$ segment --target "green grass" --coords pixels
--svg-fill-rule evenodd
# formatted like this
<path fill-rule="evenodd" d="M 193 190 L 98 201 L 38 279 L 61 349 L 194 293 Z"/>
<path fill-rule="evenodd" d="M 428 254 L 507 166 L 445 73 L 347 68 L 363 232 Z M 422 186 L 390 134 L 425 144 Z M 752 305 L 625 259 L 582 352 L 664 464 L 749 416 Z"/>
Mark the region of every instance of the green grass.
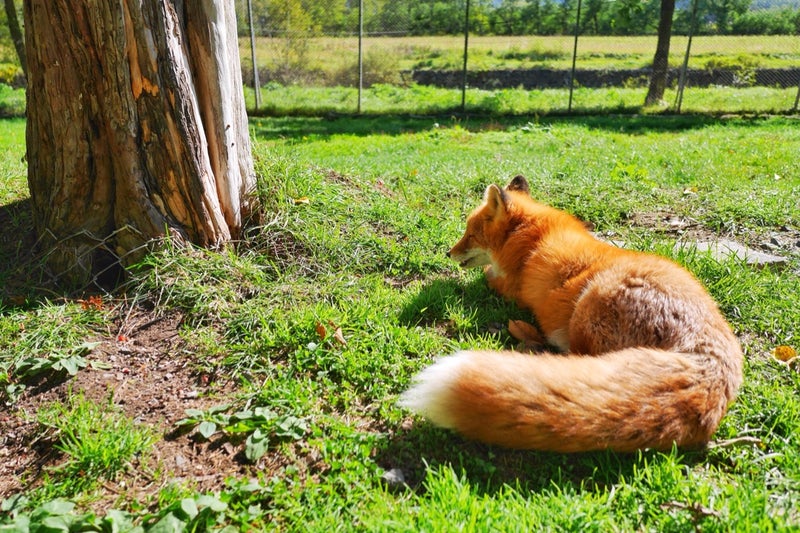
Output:
<path fill-rule="evenodd" d="M 777 345 L 800 347 L 799 249 L 784 250 L 791 263 L 783 269 L 753 269 L 734 259 L 719 262 L 690 248 L 675 249 L 673 236 L 630 224 L 636 214 L 666 212 L 692 218 L 702 230 L 750 242 L 800 222 L 799 130 L 791 118 L 747 119 L 678 116 L 474 119 L 387 117 L 370 118 L 261 118 L 251 120 L 265 218 L 233 251 L 192 250 L 169 243 L 135 270 L 126 295 L 132 301 L 149 302 L 162 314 L 176 309 L 185 314 L 182 335 L 196 366 L 237 379 L 240 389 L 217 410 L 192 413 L 188 425 L 251 436 L 260 427 L 269 442 L 266 456 L 283 467 L 230 480 L 205 497 L 160 477 L 144 505 L 119 497 L 114 506 L 128 514 L 93 509 L 85 503 L 93 489 L 77 487 L 73 494 L 32 492 L 12 511 L 0 512 L 0 524 L 59 518 L 87 528 L 126 524 L 204 529 L 227 524 L 239 529 L 414 531 L 472 530 L 779 531 L 800 527 L 800 374 L 770 355 Z M 503 183 L 518 172 L 527 176 L 537 197 L 595 223 L 597 230 L 632 247 L 667 254 L 687 266 L 706 284 L 743 342 L 747 356 L 745 385 L 715 437 L 719 442 L 745 436 L 758 440 L 696 452 L 617 454 L 606 452 L 569 455 L 510 451 L 476 444 L 408 416 L 394 404 L 414 373 L 436 357 L 463 347 L 503 348 L 515 345 L 502 324 L 527 315 L 490 292 L 480 274 L 460 270 L 443 255 L 463 230 L 464 218 L 489 183 Z M 112 317 L 71 304 L 30 302 L 24 308 L 4 309 L 0 315 L 0 363 L 8 365 L 54 346 L 81 344 Z M 18 198 L 22 168 L 9 165 L 6 198 Z M 388 485 L 380 478 L 391 467 L 402 470 L 407 486 Z M 74 407 L 65 406 L 63 418 L 70 428 L 78 428 Z M 262 419 L 235 413 L 245 404 L 254 413 L 274 413 Z M 24 124 L 0 122 L 18 140 Z M 80 504 L 74 508 L 46 494 L 66 496 Z M 21 144 L 6 153 L 19 161 Z M 246 442 L 231 437 L 232 445 L 244 448 Z"/>
<path fill-rule="evenodd" d="M 77 371 L 90 365 L 86 357 L 93 345 L 86 341 L 109 321 L 109 313 L 94 309 L 85 309 L 77 303 L 57 303 L 45 301 L 26 309 L 5 307 L 6 302 L 0 305 L 0 346 L 3 354 L 0 358 L 0 400 L 13 402 L 25 389 L 29 383 L 50 376 L 76 375 Z"/>
<path fill-rule="evenodd" d="M 0 121 L 0 205 L 4 206 L 14 201 L 27 196 L 26 166 L 23 155 L 25 151 L 25 119 L 6 119 Z"/>
<path fill-rule="evenodd" d="M 80 394 L 70 397 L 67 403 L 55 403 L 43 406 L 37 413 L 37 422 L 47 430 L 45 435 L 55 441 L 54 448 L 65 455 L 65 461 L 50 471 L 41 490 L 45 493 L 36 497 L 43 499 L 59 497 L 72 497 L 92 490 L 105 480 L 113 480 L 127 468 L 136 456 L 146 451 L 153 438 L 150 431 L 121 413 L 110 396 L 106 405 L 99 405 L 85 399 Z"/>
<path fill-rule="evenodd" d="M 571 112 L 569 91 L 564 89 L 525 90 L 520 88 L 514 89 L 485 90 L 471 88 L 467 90 L 464 109 L 466 113 L 496 116 L 530 115 L 601 114 L 613 113 L 626 114 L 656 114 L 677 111 L 677 90 L 667 89 L 662 105 L 643 107 L 647 88 L 576 88 L 573 92 Z M 697 88 L 689 87 L 684 91 L 680 112 L 709 114 L 732 113 L 782 114 L 792 112 L 798 90 L 766 87 L 733 88 L 729 87 Z M 450 89 L 416 85 L 404 86 L 378 84 L 363 90 L 361 108 L 362 114 L 417 114 L 421 115 L 462 114 L 460 89 Z M 355 114 L 358 108 L 358 90 L 350 87 L 305 87 L 270 84 L 262 89 L 262 100 L 257 114 L 276 116 L 294 115 Z M 255 98 L 253 89 L 245 88 L 245 97 L 248 109 L 255 110 Z"/>
<path fill-rule="evenodd" d="M 0 118 L 20 116 L 24 115 L 26 107 L 25 89 L 15 89 L 1 82 L 0 83 Z"/>

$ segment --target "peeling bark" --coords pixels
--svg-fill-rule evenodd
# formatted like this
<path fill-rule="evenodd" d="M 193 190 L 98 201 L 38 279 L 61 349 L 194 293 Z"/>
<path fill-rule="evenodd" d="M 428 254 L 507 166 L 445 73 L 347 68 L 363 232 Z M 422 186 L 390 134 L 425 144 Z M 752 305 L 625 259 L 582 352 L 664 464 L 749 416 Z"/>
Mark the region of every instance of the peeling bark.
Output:
<path fill-rule="evenodd" d="M 28 177 L 40 244 L 47 253 L 52 269 L 74 283 L 84 283 L 111 260 L 126 265 L 140 259 L 150 241 L 168 235 L 204 246 L 217 246 L 239 235 L 255 180 L 242 89 L 233 3 L 223 0 L 32 0 L 25 2 L 26 42 L 29 67 L 27 144 L 29 168 Z"/>

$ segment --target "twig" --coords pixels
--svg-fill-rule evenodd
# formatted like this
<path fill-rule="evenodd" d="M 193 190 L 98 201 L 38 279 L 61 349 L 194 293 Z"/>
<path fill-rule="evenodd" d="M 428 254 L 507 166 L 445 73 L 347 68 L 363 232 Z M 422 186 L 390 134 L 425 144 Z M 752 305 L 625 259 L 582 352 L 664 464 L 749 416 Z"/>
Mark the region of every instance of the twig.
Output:
<path fill-rule="evenodd" d="M 762 444 L 762 440 L 757 437 L 743 436 L 722 441 L 710 442 L 707 446 L 708 449 L 714 449 L 730 447 L 743 445 L 750 444 L 754 444 L 758 445 Z"/>
<path fill-rule="evenodd" d="M 691 512 L 695 518 L 695 519 L 703 517 L 713 516 L 719 519 L 721 515 L 719 512 L 704 506 L 698 503 L 688 504 L 676 501 L 672 501 L 660 505 L 661 508 L 666 511 L 672 509 L 686 510 Z"/>

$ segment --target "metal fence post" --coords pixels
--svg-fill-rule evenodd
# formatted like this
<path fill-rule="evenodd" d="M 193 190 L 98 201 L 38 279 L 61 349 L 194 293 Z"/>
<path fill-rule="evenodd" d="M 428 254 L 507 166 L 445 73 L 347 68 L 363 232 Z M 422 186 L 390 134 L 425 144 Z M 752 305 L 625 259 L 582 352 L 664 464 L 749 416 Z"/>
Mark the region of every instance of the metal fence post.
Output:
<path fill-rule="evenodd" d="M 571 112 L 572 108 L 574 82 L 576 67 L 576 62 L 578 41 L 580 30 L 580 22 L 581 0 L 578 0 L 576 17 L 575 22 L 574 44 L 573 49 L 572 63 L 570 76 L 569 93 L 568 112 Z"/>
<path fill-rule="evenodd" d="M 253 84 L 255 95 L 255 111 L 259 110 L 261 103 L 260 85 L 256 55 L 255 32 L 253 20 L 252 0 L 247 0 L 248 14 L 248 23 L 250 31 L 251 50 L 251 54 L 253 74 Z"/>
<path fill-rule="evenodd" d="M 364 5 L 363 0 L 359 0 L 358 25 L 359 23 L 358 36 L 358 88 L 357 109 L 357 113 L 361 115 L 362 107 L 363 77 L 363 7 Z"/>
<path fill-rule="evenodd" d="M 686 81 L 686 76 L 690 54 L 694 29 L 696 21 L 697 9 L 698 0 L 692 0 L 692 9 L 689 27 L 687 46 L 679 78 L 679 84 L 676 105 L 676 111 L 679 115 L 681 111 L 682 99 Z"/>
<path fill-rule="evenodd" d="M 468 49 L 469 31 L 469 22 L 470 0 L 466 0 L 464 31 L 464 41 L 463 64 L 462 92 L 461 103 L 461 112 L 465 113 L 467 78 Z"/>

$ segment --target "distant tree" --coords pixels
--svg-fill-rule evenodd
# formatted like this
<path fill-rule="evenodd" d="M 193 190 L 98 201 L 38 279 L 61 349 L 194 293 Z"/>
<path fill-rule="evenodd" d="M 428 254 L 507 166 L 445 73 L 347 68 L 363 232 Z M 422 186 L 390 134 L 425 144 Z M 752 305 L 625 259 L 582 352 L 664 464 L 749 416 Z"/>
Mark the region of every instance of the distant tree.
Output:
<path fill-rule="evenodd" d="M 539 33 L 543 35 L 550 35 L 559 34 L 564 32 L 563 19 L 563 12 L 561 3 L 557 0 L 543 0 L 539 9 L 541 23 L 539 26 Z"/>
<path fill-rule="evenodd" d="M 582 9 L 581 34 L 600 34 L 600 23 L 601 13 L 606 4 L 605 0 L 583 0 Z"/>
<path fill-rule="evenodd" d="M 494 34 L 503 35 L 519 35 L 525 33 L 527 24 L 525 18 L 526 14 L 524 8 L 526 6 L 517 0 L 503 0 L 491 10 L 491 29 Z"/>
<path fill-rule="evenodd" d="M 347 5 L 345 1 L 331 1 L 325 2 L 317 0 L 303 0 L 301 6 L 311 20 L 311 26 L 319 33 L 331 35 L 341 34 L 345 31 L 356 31 L 356 27 L 347 27 L 346 9 Z"/>
<path fill-rule="evenodd" d="M 656 31 L 659 19 L 660 5 L 660 0 L 618 0 L 612 3 L 601 20 L 600 33 L 610 35 L 641 35 Z"/>
<path fill-rule="evenodd" d="M 4 9 L 6 16 L 9 32 L 23 72 L 27 75 L 27 64 L 25 48 L 24 36 L 19 24 L 19 20 L 16 7 L 14 0 L 4 0 Z"/>
<path fill-rule="evenodd" d="M 368 26 L 370 32 L 389 34 L 411 32 L 412 2 L 409 0 L 396 0 L 374 5 L 372 10 L 369 10 L 369 21 Z"/>
<path fill-rule="evenodd" d="M 731 33 L 731 28 L 735 19 L 748 11 L 751 0 L 705 0 L 699 5 L 698 16 L 698 20 L 708 20 L 711 25 L 707 26 L 711 33 L 726 34 Z"/>
<path fill-rule="evenodd" d="M 262 12 L 264 28 L 268 31 L 269 35 L 276 35 L 283 36 L 288 33 L 300 33 L 309 35 L 320 30 L 321 24 L 320 20 L 315 20 L 307 9 L 302 0 L 268 0 L 264 2 L 265 8 L 265 13 Z"/>
<path fill-rule="evenodd" d="M 483 35 L 492 33 L 490 16 L 493 8 L 493 0 L 470 0 L 470 32 L 480 35 Z"/>
<path fill-rule="evenodd" d="M 731 33 L 738 35 L 796 35 L 800 33 L 800 10 L 784 9 L 774 9 L 754 11 L 749 11 L 736 17 L 731 26 Z"/>
<path fill-rule="evenodd" d="M 645 101 L 645 105 L 654 105 L 660 102 L 663 98 L 667 83 L 669 64 L 668 60 L 670 47 L 670 40 L 672 29 L 672 21 L 675 9 L 675 0 L 661 0 L 661 6 L 658 30 L 658 38 L 652 68 L 651 76 Z"/>

